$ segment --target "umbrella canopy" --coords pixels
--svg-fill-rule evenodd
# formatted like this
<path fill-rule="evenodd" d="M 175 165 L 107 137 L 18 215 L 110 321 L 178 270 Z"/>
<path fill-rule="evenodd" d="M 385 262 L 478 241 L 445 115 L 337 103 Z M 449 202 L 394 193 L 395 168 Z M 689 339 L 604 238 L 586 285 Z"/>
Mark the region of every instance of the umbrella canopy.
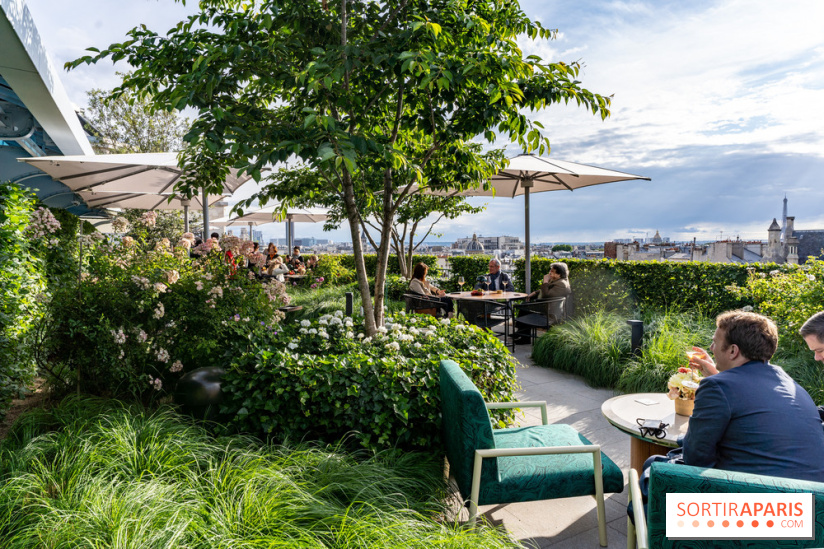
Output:
<path fill-rule="evenodd" d="M 38 168 L 68 186 L 70 190 L 84 198 L 89 196 L 84 192 L 94 192 L 94 201 L 86 203 L 91 207 L 91 203 L 100 204 L 96 207 L 154 209 L 182 209 L 185 213 L 185 230 L 188 230 L 188 210 L 190 202 L 196 202 L 203 209 L 204 233 L 208 230 L 209 222 L 208 206 L 223 196 L 230 194 L 250 179 L 250 175 L 238 176 L 237 170 L 232 170 L 224 182 L 224 194 L 206 196 L 204 191 L 201 197 L 190 201 L 175 197 L 170 204 L 169 199 L 174 193 L 174 185 L 186 174 L 178 166 L 176 153 L 137 153 L 129 154 L 62 156 L 23 158 L 19 160 Z M 122 195 L 120 200 L 115 200 L 111 197 L 101 197 L 101 193 L 118 193 Z M 142 198 L 134 196 L 140 193 L 154 198 Z"/>
<path fill-rule="evenodd" d="M 479 189 L 470 189 L 465 191 L 443 192 L 433 192 L 431 194 L 468 197 L 477 196 L 501 196 L 512 197 L 524 195 L 525 203 L 525 280 L 527 294 L 531 291 L 530 231 L 529 210 L 529 197 L 531 192 L 544 192 L 562 190 L 572 190 L 584 187 L 626 180 L 651 180 L 647 177 L 572 162 L 540 157 L 529 154 L 523 154 L 509 160 L 509 165 L 490 178 L 489 190 Z"/>
<path fill-rule="evenodd" d="M 281 213 L 280 206 L 271 206 L 253 212 L 249 212 L 241 216 L 233 218 L 229 224 L 253 223 L 256 225 L 279 221 L 302 222 L 313 223 L 325 221 L 328 217 L 328 213 L 324 210 L 318 209 L 302 209 L 288 210 L 285 214 Z"/>
<path fill-rule="evenodd" d="M 77 191 L 76 193 L 92 208 L 117 208 L 122 209 L 129 208 L 149 210 L 183 210 L 190 205 L 197 208 L 203 208 L 202 196 L 193 197 L 190 201 L 186 201 L 175 195 L 163 195 L 139 193 Z M 226 195 L 208 195 L 207 200 L 209 206 L 221 200 Z"/>
<path fill-rule="evenodd" d="M 50 156 L 19 159 L 40 169 L 66 185 L 73 191 L 117 192 L 163 194 L 173 194 L 173 187 L 185 174 L 178 166 L 176 153 L 141 153 L 137 154 L 122 154 L 79 156 Z M 224 183 L 224 192 L 229 195 L 252 177 L 246 175 L 239 177 L 236 170 L 232 170 Z"/>

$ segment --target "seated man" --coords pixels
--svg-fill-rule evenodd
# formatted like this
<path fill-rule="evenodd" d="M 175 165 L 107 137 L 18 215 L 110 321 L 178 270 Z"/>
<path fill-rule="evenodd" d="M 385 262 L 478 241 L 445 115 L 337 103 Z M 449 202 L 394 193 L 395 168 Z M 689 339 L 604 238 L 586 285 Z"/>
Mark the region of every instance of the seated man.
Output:
<path fill-rule="evenodd" d="M 719 315 L 711 349 L 715 362 L 701 348 L 695 348 L 705 354 L 691 358 L 691 364 L 700 367 L 707 377 L 701 381 L 696 394 L 695 406 L 683 444 L 683 461 L 689 465 L 824 482 L 824 433 L 816 406 L 809 394 L 778 366 L 768 363 L 777 348 L 778 335 L 776 325 L 768 318 L 754 313 L 731 311 Z"/>
<path fill-rule="evenodd" d="M 768 363 L 777 348 L 778 336 L 776 325 L 768 318 L 752 312 L 729 311 L 716 318 L 717 327 L 710 350 L 716 358 L 714 362 L 702 348 L 693 347 L 704 354 L 691 358 L 691 365 L 702 370 L 705 376 L 697 389 L 693 414 L 683 441 L 683 463 L 687 465 L 820 482 L 824 482 L 824 433 L 816 406 L 809 394 L 778 366 Z M 640 484 L 645 502 L 649 478 L 649 468 L 652 462 L 671 459 L 664 456 L 653 456 L 645 462 Z"/>
<path fill-rule="evenodd" d="M 487 277 L 488 283 L 489 284 L 480 282 L 475 285 L 475 289 L 482 289 L 492 291 L 502 290 L 505 291 L 515 291 L 514 287 L 508 275 L 500 271 L 501 263 L 497 258 L 492 258 L 489 262 L 489 273 Z"/>
<path fill-rule="evenodd" d="M 527 302 L 537 297 L 542 300 L 554 297 L 565 297 L 571 294 L 571 290 L 568 278 L 568 266 L 564 263 L 559 262 L 551 264 L 549 273 L 544 276 L 539 290 L 530 293 L 527 298 Z"/>

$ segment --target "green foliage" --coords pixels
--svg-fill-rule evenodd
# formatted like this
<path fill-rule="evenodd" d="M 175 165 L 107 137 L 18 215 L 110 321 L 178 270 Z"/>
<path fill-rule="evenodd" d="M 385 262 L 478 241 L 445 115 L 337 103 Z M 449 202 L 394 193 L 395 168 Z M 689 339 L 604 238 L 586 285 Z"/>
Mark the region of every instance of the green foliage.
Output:
<path fill-rule="evenodd" d="M 42 314 L 38 298 L 45 289 L 42 273 L 42 262 L 38 255 L 50 245 L 52 229 L 46 228 L 34 228 L 32 221 L 35 199 L 33 194 L 16 184 L 4 183 L 0 185 L 0 285 L 0 416 L 4 415 L 11 399 L 20 397 L 35 375 L 35 365 L 30 352 L 34 324 Z M 41 209 L 42 215 L 48 215 L 48 210 Z"/>
<path fill-rule="evenodd" d="M 465 280 L 465 289 L 471 289 L 475 284 L 476 278 L 480 275 L 485 275 L 490 271 L 488 266 L 491 256 L 481 255 L 469 255 L 465 256 L 453 256 L 447 259 L 450 265 L 451 275 L 449 281 L 451 287 L 458 288 L 457 281 L 460 276 L 463 276 Z M 517 280 L 512 280 L 516 286 L 516 290 L 523 287 L 522 283 L 519 287 Z"/>
<path fill-rule="evenodd" d="M 188 130 L 189 122 L 187 118 L 181 118 L 176 111 L 156 110 L 152 108 L 150 101 L 136 94 L 126 93 L 115 98 L 110 97 L 111 90 L 94 89 L 87 92 L 89 108 L 82 112 L 88 120 L 97 140 L 94 144 L 95 151 L 100 154 L 127 153 L 143 153 L 177 151 L 182 148 L 182 138 Z"/>
<path fill-rule="evenodd" d="M 426 263 L 429 267 L 429 277 L 435 278 L 442 274 L 435 255 L 413 255 L 412 260 L 413 267 L 420 262 Z M 365 254 L 364 259 L 366 266 L 366 274 L 373 279 L 377 269 L 377 255 L 373 254 Z M 398 262 L 395 254 L 390 254 L 387 271 L 387 275 L 403 275 L 400 271 Z M 355 270 L 355 260 L 353 255 L 339 255 L 341 265 L 353 271 Z"/>
<path fill-rule="evenodd" d="M 235 338 L 227 374 L 224 378 L 222 411 L 236 429 L 279 439 L 285 437 L 336 440 L 352 430 L 360 444 L 372 448 L 394 447 L 431 449 L 440 446 L 440 402 L 438 376 L 440 359 L 452 358 L 463 367 L 489 401 L 510 401 L 516 387 L 514 359 L 494 335 L 456 320 L 439 320 L 423 315 L 389 317 L 386 327 L 373 337 L 364 337 L 362 321 L 356 323 L 338 313 L 299 325 L 285 323 L 278 332 L 265 333 L 256 326 L 248 324 L 249 336 Z"/>
<path fill-rule="evenodd" d="M 707 316 L 715 316 L 721 312 L 753 304 L 752 298 L 736 291 L 734 286 L 743 286 L 747 280 L 749 272 L 758 273 L 793 271 L 796 267 L 771 264 L 737 264 L 694 262 L 663 262 L 563 259 L 569 268 L 569 278 L 575 301 L 576 314 L 589 314 L 601 310 L 614 311 L 625 314 L 638 308 L 645 313 L 694 309 Z M 555 260 L 539 258 L 532 260 L 532 287 L 536 288 Z M 523 285 L 525 260 L 517 260 L 514 278 L 516 286 Z"/>
<path fill-rule="evenodd" d="M 598 387 L 615 387 L 630 356 L 630 331 L 625 318 L 614 313 L 604 312 L 598 312 L 588 315 L 582 315 L 559 326 L 554 327 L 536 341 L 533 351 L 533 358 L 538 365 L 549 367 L 581 375 L 589 384 Z"/>
<path fill-rule="evenodd" d="M 267 329 L 277 325 L 283 316 L 276 308 L 288 302 L 284 286 L 276 281 L 261 284 L 246 270 L 227 263 L 221 250 L 213 250 L 193 261 L 185 248 L 170 249 L 161 245 L 151 251 L 129 237 L 112 245 L 94 235 L 85 238 L 84 250 L 88 253 L 87 264 L 82 280 L 70 279 L 54 290 L 42 331 L 38 357 L 41 367 L 50 373 L 53 381 L 69 385 L 79 384 L 82 390 L 94 394 L 146 397 L 163 396 L 181 375 L 195 368 L 222 364 L 227 339 L 235 337 L 234 319 L 266 325 Z"/>
<path fill-rule="evenodd" d="M 378 452 L 348 452 L 339 445 L 322 446 L 314 444 L 266 445 L 248 437 L 213 438 L 201 427 L 165 408 L 153 411 L 109 401 L 72 398 L 49 410 L 39 410 L 18 420 L 9 438 L 0 445 L 0 545 L 5 549 L 40 547 L 136 547 L 147 549 L 177 547 L 194 549 L 271 547 L 388 548 L 404 547 L 485 548 L 514 548 L 519 546 L 499 530 L 483 527 L 472 531 L 444 522 L 441 517 L 447 514 L 442 456 L 435 453 Z"/>
<path fill-rule="evenodd" d="M 651 315 L 645 318 L 645 331 L 641 357 L 632 358 L 626 365 L 616 388 L 624 392 L 665 392 L 667 379 L 680 367 L 689 365 L 685 352 L 695 346 L 709 349 L 715 328 L 714 320 L 703 315 L 692 313 L 664 313 Z"/>
<path fill-rule="evenodd" d="M 786 267 L 782 269 L 773 269 L 767 272 L 763 270 L 750 270 L 745 282 L 734 289 L 736 294 L 755 305 L 757 311 L 773 319 L 778 326 L 781 346 L 789 350 L 796 350 L 807 353 L 807 347 L 798 331 L 805 321 L 814 314 L 824 309 L 824 262 L 812 258 L 802 267 Z"/>
<path fill-rule="evenodd" d="M 573 251 L 573 247 L 571 245 L 567 244 L 557 244 L 552 247 L 552 252 L 559 251 L 564 251 L 571 252 Z"/>
<path fill-rule="evenodd" d="M 630 330 L 625 317 L 614 313 L 597 312 L 592 314 L 580 316 L 559 326 L 554 327 L 537 341 L 532 355 L 538 365 L 556 368 L 580 375 L 593 386 L 614 388 L 624 392 L 665 392 L 667 379 L 678 367 L 687 365 L 686 350 L 695 345 L 708 348 L 714 331 L 714 320 L 694 313 L 656 313 L 644 317 L 645 331 L 641 357 L 631 356 L 630 341 Z"/>
<path fill-rule="evenodd" d="M 351 256 L 343 256 L 327 254 L 318 257 L 318 265 L 314 268 L 313 277 L 324 277 L 324 284 L 336 286 L 348 284 L 354 281 L 355 277 L 354 269 L 350 266 L 345 266 L 346 261 L 344 258 Z"/>
<path fill-rule="evenodd" d="M 125 209 L 121 215 L 129 224 L 124 236 L 129 236 L 145 243 L 149 248 L 153 248 L 165 238 L 173 245 L 179 241 L 184 232 L 184 223 L 183 212 L 171 210 L 156 210 L 152 212 L 136 209 Z M 190 212 L 190 229 L 194 230 L 197 224 L 202 230 L 202 214 L 195 212 Z M 148 213 L 153 219 L 150 224 L 144 222 L 143 220 Z"/>

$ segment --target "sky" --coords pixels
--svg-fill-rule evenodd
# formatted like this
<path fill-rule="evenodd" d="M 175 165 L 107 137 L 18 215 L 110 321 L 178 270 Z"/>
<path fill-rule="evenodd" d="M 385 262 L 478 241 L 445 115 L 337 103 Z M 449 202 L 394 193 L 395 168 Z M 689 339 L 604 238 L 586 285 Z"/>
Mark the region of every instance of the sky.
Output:
<path fill-rule="evenodd" d="M 824 229 L 824 4 L 821 0 L 627 1 L 595 0 L 521 0 L 526 15 L 559 32 L 556 40 L 535 42 L 525 39 L 520 44 L 526 55 L 536 54 L 548 61 L 581 62 L 580 82 L 591 91 L 612 97 L 611 116 L 605 121 L 574 105 L 557 105 L 527 116 L 542 123 L 553 147 L 549 156 L 651 177 L 652 181 L 622 182 L 569 191 L 535 194 L 531 198 L 531 242 L 601 242 L 619 238 L 651 238 L 656 231 L 673 240 L 735 238 L 764 240 L 773 217 L 780 219 L 785 194 L 797 229 Z M 62 64 L 85 54 L 87 46 L 103 47 L 126 39 L 126 31 L 142 23 L 161 34 L 197 8 L 192 0 L 185 7 L 170 0 L 25 0 L 71 100 L 79 107 L 85 106 L 87 89 L 113 87 L 119 82 L 115 72 L 128 70 L 128 66 L 107 61 L 65 72 Z M 523 198 L 475 198 L 472 203 L 487 204 L 486 212 L 438 224 L 442 242 L 476 234 L 524 236 Z M 323 234 L 320 225 L 299 224 L 296 235 L 351 241 L 347 228 Z M 284 237 L 282 224 L 263 226 L 266 237 Z M 520 154 L 516 145 L 508 145 L 508 156 Z"/>

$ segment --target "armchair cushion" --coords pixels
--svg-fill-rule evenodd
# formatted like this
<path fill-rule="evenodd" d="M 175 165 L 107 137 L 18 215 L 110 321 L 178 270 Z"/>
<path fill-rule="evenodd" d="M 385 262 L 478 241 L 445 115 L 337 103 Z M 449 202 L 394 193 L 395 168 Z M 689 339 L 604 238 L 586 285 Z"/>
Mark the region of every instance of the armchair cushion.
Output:
<path fill-rule="evenodd" d="M 497 457 L 498 479 L 482 477 L 479 504 L 496 503 L 507 503 L 591 495 L 595 493 L 595 487 L 592 466 L 593 460 L 591 454 L 563 454 L 559 455 Z M 591 445 L 591 442 L 569 425 L 557 424 L 493 430 L 495 448 L 516 448 Z M 622 492 L 624 483 L 622 472 L 614 462 L 602 453 L 602 472 L 605 492 Z"/>

